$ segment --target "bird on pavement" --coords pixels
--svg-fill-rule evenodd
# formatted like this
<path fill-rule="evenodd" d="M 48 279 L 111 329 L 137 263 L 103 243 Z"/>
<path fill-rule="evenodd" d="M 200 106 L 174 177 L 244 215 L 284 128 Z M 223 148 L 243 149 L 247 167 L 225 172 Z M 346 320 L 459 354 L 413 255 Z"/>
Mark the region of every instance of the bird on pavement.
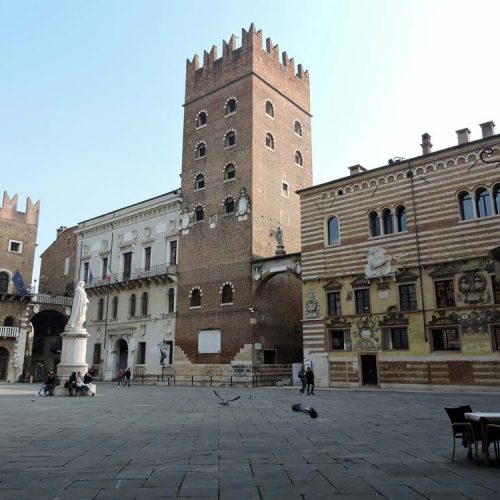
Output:
<path fill-rule="evenodd" d="M 222 400 L 221 401 L 219 404 L 225 406 L 229 406 L 229 402 L 235 401 L 236 400 L 240 398 L 240 396 L 238 396 L 232 399 L 228 400 L 227 400 L 223 398 L 214 390 L 213 391 L 218 398 Z"/>
<path fill-rule="evenodd" d="M 292 405 L 292 410 L 296 412 L 302 412 L 308 415 L 313 419 L 317 418 L 318 414 L 314 408 L 297 403 L 297 404 Z"/>

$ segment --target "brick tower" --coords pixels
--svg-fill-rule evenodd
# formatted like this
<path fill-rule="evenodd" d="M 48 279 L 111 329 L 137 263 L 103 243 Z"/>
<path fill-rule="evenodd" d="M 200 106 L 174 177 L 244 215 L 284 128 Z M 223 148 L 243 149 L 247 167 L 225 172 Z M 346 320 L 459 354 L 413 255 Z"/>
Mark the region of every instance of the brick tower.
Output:
<path fill-rule="evenodd" d="M 181 232 L 179 250 L 176 343 L 176 371 L 186 366 L 186 373 L 221 373 L 221 367 L 231 368 L 240 363 L 254 365 L 263 360 L 254 349 L 274 349 L 278 353 L 276 363 L 300 362 L 301 338 L 298 325 L 301 315 L 300 281 L 292 276 L 276 276 L 257 294 L 252 275 L 252 266 L 256 259 L 272 259 L 276 254 L 300 252 L 300 210 L 297 190 L 312 185 L 310 96 L 308 72 L 299 65 L 296 72 L 293 60 L 284 51 L 280 60 L 279 48 L 268 39 L 263 50 L 262 33 L 251 24 L 249 31 L 242 29 L 241 46 L 237 48 L 235 35 L 223 43 L 223 55 L 218 59 L 216 46 L 204 54 L 202 68 L 197 55 L 187 61 L 183 143 Z M 284 248 L 276 249 L 281 240 Z"/>

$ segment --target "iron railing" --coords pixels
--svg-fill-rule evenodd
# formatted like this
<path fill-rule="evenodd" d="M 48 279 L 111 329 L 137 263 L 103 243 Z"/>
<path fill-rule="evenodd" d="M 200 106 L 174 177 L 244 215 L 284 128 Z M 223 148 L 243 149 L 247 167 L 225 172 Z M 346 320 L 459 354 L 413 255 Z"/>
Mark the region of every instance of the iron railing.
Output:
<path fill-rule="evenodd" d="M 20 334 L 21 330 L 21 328 L 17 327 L 13 327 L 1 326 L 0 329 L 0 338 L 18 338 Z"/>

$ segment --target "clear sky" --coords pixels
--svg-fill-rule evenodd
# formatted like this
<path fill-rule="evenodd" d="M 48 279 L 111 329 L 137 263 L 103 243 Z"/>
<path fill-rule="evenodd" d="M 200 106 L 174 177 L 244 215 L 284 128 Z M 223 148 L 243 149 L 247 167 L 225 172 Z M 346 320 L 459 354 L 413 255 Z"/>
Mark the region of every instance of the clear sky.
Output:
<path fill-rule="evenodd" d="M 222 40 L 234 33 L 241 39 L 241 28 L 249 29 L 251 22 L 299 64 L 310 71 L 313 126 L 312 140 L 314 184 L 348 175 L 348 166 L 358 163 L 369 169 L 386 164 L 394 156 L 412 157 L 420 154 L 421 133 L 430 132 L 435 151 L 456 144 L 456 129 L 470 127 L 472 139 L 480 138 L 480 122 L 495 120 L 500 133 L 500 0 L 267 0 L 207 0 L 162 1 L 158 0 L 44 1 L 0 0 L 0 192 L 19 193 L 21 210 L 28 195 L 41 206 L 35 274 L 38 278 L 39 254 L 54 241 L 57 227 L 75 225 L 81 221 L 180 187 L 182 124 L 186 59 L 217 45 L 222 54 Z"/>

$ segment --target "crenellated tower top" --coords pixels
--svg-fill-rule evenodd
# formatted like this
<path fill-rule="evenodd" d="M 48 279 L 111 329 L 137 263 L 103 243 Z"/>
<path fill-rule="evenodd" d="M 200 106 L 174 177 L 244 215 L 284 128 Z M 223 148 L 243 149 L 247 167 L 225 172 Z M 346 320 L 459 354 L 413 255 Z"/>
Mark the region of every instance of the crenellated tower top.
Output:
<path fill-rule="evenodd" d="M 0 219 L 1 219 L 35 225 L 38 225 L 40 206 L 40 200 L 33 204 L 29 196 L 27 199 L 25 212 L 21 212 L 17 210 L 18 198 L 18 194 L 15 194 L 11 199 L 6 191 L 4 191 L 2 207 L 0 205 Z"/>
<path fill-rule="evenodd" d="M 217 47 L 213 45 L 210 52 L 204 51 L 203 56 L 203 65 L 200 67 L 200 58 L 196 53 L 192 60 L 187 59 L 186 70 L 186 87 L 185 104 L 189 104 L 202 96 L 251 74 L 255 75 L 274 87 L 283 90 L 295 100 L 308 113 L 310 108 L 309 95 L 309 73 L 299 63 L 296 71 L 294 59 L 289 57 L 286 51 L 280 53 L 278 45 L 274 45 L 270 38 L 266 38 L 266 44 L 264 49 L 262 31 L 256 29 L 253 22 L 248 30 L 242 29 L 241 46 L 237 48 L 237 38 L 234 34 L 229 38 L 229 42 L 222 40 L 222 56 L 218 57 Z"/>

